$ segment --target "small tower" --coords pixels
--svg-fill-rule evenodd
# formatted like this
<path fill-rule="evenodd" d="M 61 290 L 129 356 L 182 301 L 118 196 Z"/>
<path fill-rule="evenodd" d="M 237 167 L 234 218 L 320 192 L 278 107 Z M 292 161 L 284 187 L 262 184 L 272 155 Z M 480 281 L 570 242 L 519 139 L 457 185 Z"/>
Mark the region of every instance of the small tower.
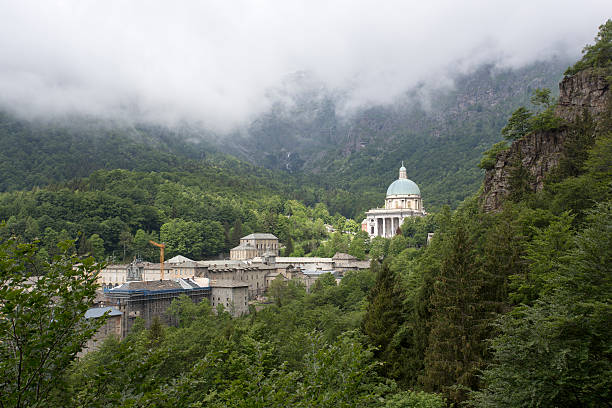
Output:
<path fill-rule="evenodd" d="M 404 168 L 404 163 L 402 160 L 402 164 L 399 170 L 399 179 L 407 179 L 407 174 L 405 166 Z"/>

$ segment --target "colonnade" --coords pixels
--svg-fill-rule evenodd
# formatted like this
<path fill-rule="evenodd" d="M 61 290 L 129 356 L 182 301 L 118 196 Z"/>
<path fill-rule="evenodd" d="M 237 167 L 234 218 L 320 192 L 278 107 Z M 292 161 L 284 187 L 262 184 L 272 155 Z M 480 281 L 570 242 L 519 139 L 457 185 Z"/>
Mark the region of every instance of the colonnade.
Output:
<path fill-rule="evenodd" d="M 374 235 L 383 237 L 388 238 L 395 236 L 395 233 L 401 225 L 401 217 L 375 217 L 375 226 Z"/>

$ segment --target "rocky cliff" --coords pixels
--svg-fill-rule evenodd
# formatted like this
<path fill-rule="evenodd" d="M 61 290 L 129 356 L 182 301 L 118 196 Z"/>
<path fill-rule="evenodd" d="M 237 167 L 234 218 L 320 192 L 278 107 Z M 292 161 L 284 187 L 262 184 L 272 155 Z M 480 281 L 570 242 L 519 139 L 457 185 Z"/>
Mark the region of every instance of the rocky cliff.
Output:
<path fill-rule="evenodd" d="M 567 126 L 554 131 L 535 132 L 513 142 L 509 149 L 498 154 L 496 164 L 493 169 L 486 172 L 481 200 L 484 211 L 496 211 L 500 209 L 505 199 L 509 196 L 512 175 L 519 165 L 529 173 L 528 181 L 531 191 L 539 191 L 543 188 L 546 175 L 557 166 L 564 152 L 564 145 L 569 132 Z M 598 74 L 591 70 L 586 70 L 563 79 L 559 85 L 560 92 L 555 114 L 570 123 L 582 116 L 585 111 L 597 120 L 606 112 L 606 105 L 610 95 L 610 85 L 603 75 Z"/>
<path fill-rule="evenodd" d="M 586 109 L 593 117 L 597 117 L 605 111 L 606 107 L 606 101 L 610 86 L 604 75 L 595 73 L 593 70 L 585 70 L 571 76 L 564 78 L 559 85 L 560 90 L 558 103 L 555 112 L 556 115 L 568 121 L 572 121 Z"/>

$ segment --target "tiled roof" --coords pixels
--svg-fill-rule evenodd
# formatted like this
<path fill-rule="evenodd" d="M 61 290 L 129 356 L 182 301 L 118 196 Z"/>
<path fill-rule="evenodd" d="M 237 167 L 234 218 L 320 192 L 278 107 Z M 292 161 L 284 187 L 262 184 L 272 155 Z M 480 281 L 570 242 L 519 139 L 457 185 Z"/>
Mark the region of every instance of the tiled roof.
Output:
<path fill-rule="evenodd" d="M 109 312 L 109 316 L 119 316 L 123 314 L 116 308 L 114 307 L 100 307 L 98 308 L 91 308 L 86 311 L 85 316 L 86 319 L 103 317 L 102 316 L 107 312 Z"/>
<path fill-rule="evenodd" d="M 276 263 L 329 263 L 333 262 L 332 258 L 312 257 L 276 257 Z"/>
<path fill-rule="evenodd" d="M 248 283 L 238 281 L 230 280 L 211 280 L 210 283 L 211 287 L 242 287 L 249 287 Z"/>
<path fill-rule="evenodd" d="M 334 260 L 357 260 L 357 258 L 349 254 L 345 253 L 338 252 L 331 258 Z"/>
<path fill-rule="evenodd" d="M 177 256 L 167 260 L 166 263 L 179 263 L 190 262 L 194 262 L 194 261 L 188 258 L 181 255 L 177 255 Z"/>
<path fill-rule="evenodd" d="M 234 250 L 243 250 L 241 249 L 248 250 L 255 250 L 256 248 L 252 245 L 248 243 L 243 243 L 245 244 L 241 244 L 231 249 Z"/>
<path fill-rule="evenodd" d="M 253 233 L 241 238 L 242 239 L 278 239 L 275 235 L 268 233 Z"/>
<path fill-rule="evenodd" d="M 130 290 L 153 290 L 176 289 L 181 289 L 182 287 L 179 283 L 173 280 L 156 280 L 154 281 L 130 281 L 123 284 L 115 288 L 111 289 L 111 291 Z"/>

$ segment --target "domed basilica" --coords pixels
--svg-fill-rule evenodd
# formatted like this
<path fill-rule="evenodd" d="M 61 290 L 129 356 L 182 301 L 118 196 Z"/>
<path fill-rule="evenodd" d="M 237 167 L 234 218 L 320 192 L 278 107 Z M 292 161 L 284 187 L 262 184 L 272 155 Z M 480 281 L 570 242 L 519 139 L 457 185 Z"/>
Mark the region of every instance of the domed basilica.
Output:
<path fill-rule="evenodd" d="M 380 236 L 388 238 L 395 236 L 398 229 L 406 218 L 427 215 L 422 205 L 420 190 L 417 184 L 407 178 L 406 169 L 403 164 L 399 171 L 399 178 L 389 185 L 387 190 L 384 208 L 377 208 L 369 210 L 366 214 L 366 218 L 362 223 L 362 230 L 366 231 L 370 237 Z"/>

